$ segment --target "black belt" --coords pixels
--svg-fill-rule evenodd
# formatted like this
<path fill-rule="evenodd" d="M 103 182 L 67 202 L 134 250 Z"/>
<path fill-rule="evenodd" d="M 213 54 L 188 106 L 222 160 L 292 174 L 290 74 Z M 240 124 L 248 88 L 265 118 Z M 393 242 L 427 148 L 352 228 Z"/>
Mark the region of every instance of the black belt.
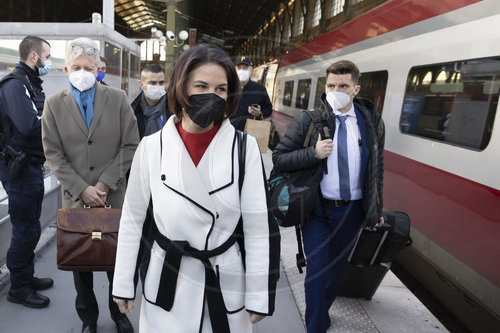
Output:
<path fill-rule="evenodd" d="M 5 149 L 5 153 L 9 158 L 13 159 L 17 158 L 21 155 L 24 154 L 25 162 L 26 163 L 37 165 L 43 165 L 45 161 L 46 160 L 44 156 L 39 156 L 33 155 L 22 150 L 17 150 L 11 146 L 10 145 L 6 145 L 4 151 Z"/>
<path fill-rule="evenodd" d="M 229 333 L 230 331 L 224 302 L 219 280 L 209 260 L 209 258 L 222 254 L 230 248 L 236 241 L 236 237 L 235 233 L 220 246 L 212 250 L 198 250 L 191 247 L 187 241 L 172 241 L 160 233 L 155 223 L 153 223 L 152 231 L 156 241 L 161 248 L 166 251 L 164 262 L 161 274 L 159 288 L 157 296 L 156 304 L 167 311 L 171 310 L 175 297 L 176 285 L 182 256 L 189 256 L 199 260 L 205 265 L 205 295 L 207 300 L 210 319 L 214 333 Z"/>
<path fill-rule="evenodd" d="M 322 198 L 326 204 L 332 205 L 336 207 L 341 207 L 346 206 L 352 203 L 359 201 L 360 200 L 352 200 L 348 201 L 340 200 L 333 200 L 322 197 L 324 198 Z"/>

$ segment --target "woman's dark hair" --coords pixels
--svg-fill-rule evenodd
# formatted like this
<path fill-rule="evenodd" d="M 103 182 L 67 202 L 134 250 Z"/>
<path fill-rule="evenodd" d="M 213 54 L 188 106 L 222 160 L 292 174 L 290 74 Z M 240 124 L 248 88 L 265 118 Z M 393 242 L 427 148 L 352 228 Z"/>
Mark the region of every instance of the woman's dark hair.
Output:
<path fill-rule="evenodd" d="M 215 64 L 221 66 L 226 73 L 228 85 L 228 93 L 223 115 L 218 119 L 214 120 L 216 124 L 220 124 L 223 120 L 228 118 L 234 114 L 238 105 L 241 95 L 240 81 L 236 73 L 234 65 L 228 55 L 220 48 L 214 45 L 206 44 L 200 44 L 183 52 L 174 67 L 170 75 L 167 85 L 168 102 L 170 110 L 178 119 L 182 119 L 182 110 L 190 105 L 187 93 L 187 83 L 191 72 L 200 66 L 206 64 Z"/>

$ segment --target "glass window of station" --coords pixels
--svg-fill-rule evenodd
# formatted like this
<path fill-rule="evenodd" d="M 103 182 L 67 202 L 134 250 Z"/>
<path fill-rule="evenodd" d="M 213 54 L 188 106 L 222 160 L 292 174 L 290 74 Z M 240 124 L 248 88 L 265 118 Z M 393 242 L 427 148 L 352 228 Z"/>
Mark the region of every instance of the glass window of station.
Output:
<path fill-rule="evenodd" d="M 0 72 L 9 72 L 13 70 L 15 66 L 19 61 L 19 45 L 23 39 L 0 39 Z M 67 46 L 71 40 L 47 40 L 51 47 L 51 55 L 52 67 L 50 72 L 51 76 L 55 73 L 64 73 L 65 61 L 65 54 Z M 93 40 L 99 47 L 100 44 L 100 40 Z"/>
<path fill-rule="evenodd" d="M 445 63 L 414 67 L 409 72 L 400 120 L 400 128 L 401 132 L 441 141 L 462 147 L 480 150 L 485 149 L 490 140 L 499 97 L 500 85 L 500 57 L 456 61 Z"/>
<path fill-rule="evenodd" d="M 107 74 L 110 74 L 120 76 L 121 60 L 121 48 L 112 44 L 108 42 L 105 43 L 104 55 L 107 61 Z"/>

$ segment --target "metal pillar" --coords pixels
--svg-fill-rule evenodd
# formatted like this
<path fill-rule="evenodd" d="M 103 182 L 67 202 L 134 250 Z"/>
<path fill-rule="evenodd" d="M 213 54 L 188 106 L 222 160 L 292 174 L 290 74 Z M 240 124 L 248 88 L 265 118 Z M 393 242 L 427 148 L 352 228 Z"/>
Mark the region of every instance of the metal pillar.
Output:
<path fill-rule="evenodd" d="M 103 23 L 108 26 L 112 29 L 114 30 L 114 13 L 115 15 L 114 8 L 114 0 L 103 0 L 103 13 L 102 15 Z"/>
<path fill-rule="evenodd" d="M 166 31 L 171 31 L 176 35 L 175 26 L 175 10 L 177 6 L 177 0 L 171 0 L 167 2 Z M 165 56 L 166 54 L 165 61 L 165 74 L 168 78 L 173 67 L 174 61 L 174 46 L 175 40 L 171 41 L 167 39 L 166 43 Z"/>
<path fill-rule="evenodd" d="M 166 24 L 166 30 L 173 32 L 176 36 L 175 21 L 175 11 L 177 8 L 177 3 L 184 0 L 153 0 L 155 1 L 162 2 L 166 3 L 167 7 Z M 174 46 L 175 40 L 169 40 L 167 36 L 166 42 L 165 53 L 165 74 L 168 78 L 173 67 L 174 61 Z"/>

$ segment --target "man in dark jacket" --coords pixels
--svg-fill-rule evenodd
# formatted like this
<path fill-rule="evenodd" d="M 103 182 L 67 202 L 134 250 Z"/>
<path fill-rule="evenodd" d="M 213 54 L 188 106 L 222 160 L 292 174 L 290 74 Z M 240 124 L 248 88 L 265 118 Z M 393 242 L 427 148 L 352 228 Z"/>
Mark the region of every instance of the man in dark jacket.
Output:
<path fill-rule="evenodd" d="M 359 92 L 359 70 L 351 61 L 340 61 L 329 66 L 326 72 L 325 94 L 321 97 L 325 115 L 332 138 L 323 138 L 316 132 L 309 147 L 303 148 L 304 140 L 311 122 L 310 118 L 304 111 L 293 120 L 281 141 L 273 152 L 273 161 L 276 168 L 282 171 L 295 171 L 308 168 L 323 167 L 324 173 L 320 186 L 321 192 L 315 208 L 302 228 L 304 248 L 307 259 L 307 270 L 305 284 L 306 308 L 306 324 L 308 333 L 324 333 L 330 325 L 328 310 L 337 296 L 341 278 L 349 254 L 354 244 L 356 236 L 363 226 L 370 227 L 383 224 L 382 212 L 384 132 L 377 135 L 379 127 L 383 132 L 383 124 L 374 104 L 369 100 L 355 97 Z"/>
<path fill-rule="evenodd" d="M 165 88 L 165 75 L 161 67 L 156 64 L 150 64 L 141 71 L 141 81 L 138 83 L 142 90 L 142 91 L 133 102 L 132 105 L 137 121 L 140 139 L 146 136 L 154 133 L 161 129 L 171 115 L 171 113 L 168 108 L 167 99 Z"/>
<path fill-rule="evenodd" d="M 272 110 L 272 105 L 266 89 L 263 85 L 252 81 L 250 78 L 252 74 L 253 68 L 251 59 L 247 56 L 241 56 L 236 63 L 236 68 L 242 89 L 242 95 L 236 112 L 230 119 L 232 125 L 237 129 L 243 131 L 248 118 L 258 117 L 265 118 L 271 116 Z"/>
<path fill-rule="evenodd" d="M 49 42 L 39 37 L 31 35 L 23 39 L 19 47 L 20 61 L 16 66 L 14 72 L 8 75 L 8 79 L 3 79 L 0 88 L 0 107 L 1 149 L 0 178 L 9 200 L 9 212 L 12 225 L 12 235 L 11 242 L 7 255 L 7 266 L 10 271 L 11 286 L 7 298 L 10 302 L 22 304 L 28 307 L 41 308 L 48 306 L 50 300 L 36 291 L 52 287 L 54 280 L 47 278 L 41 279 L 34 277 L 34 251 L 41 234 L 40 218 L 42 201 L 44 194 L 44 186 L 42 170 L 44 159 L 41 137 L 41 117 L 44 104 L 45 96 L 42 90 L 42 81 L 39 76 L 47 74 L 51 67 Z"/>

